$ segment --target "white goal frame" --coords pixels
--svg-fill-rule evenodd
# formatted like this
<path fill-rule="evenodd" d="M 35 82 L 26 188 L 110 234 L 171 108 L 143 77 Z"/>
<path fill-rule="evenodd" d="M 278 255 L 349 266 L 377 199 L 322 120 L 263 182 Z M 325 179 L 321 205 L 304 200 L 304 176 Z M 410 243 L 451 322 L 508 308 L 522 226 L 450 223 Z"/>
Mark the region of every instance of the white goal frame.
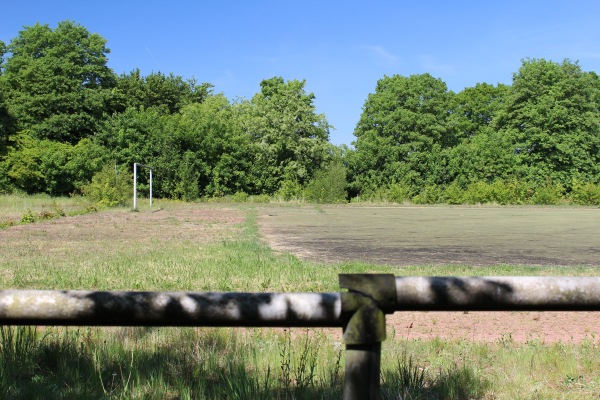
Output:
<path fill-rule="evenodd" d="M 134 163 L 133 168 L 134 172 L 133 193 L 133 209 L 136 210 L 137 208 L 137 166 L 144 167 L 149 169 L 150 190 L 149 199 L 150 207 L 152 207 L 152 203 L 153 199 L 152 197 L 153 177 L 153 167 L 139 163 Z"/>

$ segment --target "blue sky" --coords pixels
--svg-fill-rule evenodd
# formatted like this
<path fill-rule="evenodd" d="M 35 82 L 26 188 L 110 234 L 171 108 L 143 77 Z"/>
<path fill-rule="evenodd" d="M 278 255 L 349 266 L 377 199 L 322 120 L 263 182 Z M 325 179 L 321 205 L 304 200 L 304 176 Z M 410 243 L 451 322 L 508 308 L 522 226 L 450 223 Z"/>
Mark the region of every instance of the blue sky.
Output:
<path fill-rule="evenodd" d="M 0 9 L 0 40 L 8 43 L 22 28 L 39 22 L 54 27 L 61 20 L 73 20 L 107 39 L 110 50 L 108 65 L 120 74 L 139 68 L 144 75 L 155 72 L 171 73 L 215 85 L 215 93 L 223 92 L 229 99 L 250 98 L 259 91 L 260 81 L 278 75 L 285 79 L 306 79 L 306 90 L 315 93 L 317 111 L 325 114 L 334 128 L 330 138 L 333 144 L 350 143 L 354 140 L 353 131 L 369 93 L 373 93 L 377 80 L 385 76 L 429 73 L 445 82 L 450 90 L 457 92 L 481 82 L 509 84 L 524 58 L 543 58 L 558 62 L 568 58 L 579 62 L 583 70 L 600 72 L 600 1 L 594 0 L 417 1 L 330 1 L 324 0 L 282 1 L 153 1 L 123 0 L 119 1 L 3 0 Z"/>

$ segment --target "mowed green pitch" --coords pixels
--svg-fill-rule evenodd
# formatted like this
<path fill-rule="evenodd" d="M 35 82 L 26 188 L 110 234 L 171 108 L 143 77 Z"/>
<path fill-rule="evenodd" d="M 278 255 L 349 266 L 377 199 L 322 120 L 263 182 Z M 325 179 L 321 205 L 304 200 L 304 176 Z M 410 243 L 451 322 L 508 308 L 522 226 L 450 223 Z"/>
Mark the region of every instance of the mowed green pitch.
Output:
<path fill-rule="evenodd" d="M 462 265 L 481 266 L 504 265 L 553 266 L 600 266 L 600 208 L 536 207 L 410 207 L 306 206 L 302 207 L 273 207 L 265 209 L 260 221 L 265 235 L 280 249 L 287 250 L 306 258 L 328 262 L 356 261 L 398 266 L 421 265 Z"/>

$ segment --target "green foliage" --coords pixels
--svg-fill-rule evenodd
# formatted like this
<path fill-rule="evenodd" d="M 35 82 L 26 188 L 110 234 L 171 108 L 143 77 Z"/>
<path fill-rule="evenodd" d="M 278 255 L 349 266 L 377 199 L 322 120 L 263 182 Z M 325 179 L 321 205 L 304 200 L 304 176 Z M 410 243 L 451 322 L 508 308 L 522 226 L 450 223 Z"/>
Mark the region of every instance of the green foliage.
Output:
<path fill-rule="evenodd" d="M 578 64 L 566 60 L 560 64 L 544 60 L 524 60 L 518 73 L 514 75 L 513 84 L 495 120 L 495 129 L 510 142 L 510 149 L 516 156 L 515 167 L 520 177 L 527 181 L 542 185 L 549 179 L 569 189 L 574 177 L 586 181 L 597 182 L 600 170 L 600 114 L 597 109 L 600 98 L 600 80 L 595 73 L 583 72 Z"/>
<path fill-rule="evenodd" d="M 132 175 L 122 170 L 115 170 L 114 164 L 106 164 L 101 171 L 94 175 L 91 182 L 83 187 L 82 190 L 85 197 L 96 204 L 100 207 L 112 207 L 120 205 L 124 206 L 130 203 L 132 195 L 132 185 L 133 179 Z"/>
<path fill-rule="evenodd" d="M 478 135 L 487 128 L 491 126 L 492 122 L 506 95 L 510 88 L 505 85 L 494 86 L 486 83 L 478 83 L 474 87 L 466 88 L 451 99 L 451 108 L 452 112 L 449 118 L 449 124 L 454 133 L 456 142 L 462 142 Z"/>
<path fill-rule="evenodd" d="M 412 198 L 412 201 L 416 204 L 434 204 L 443 202 L 443 196 L 444 192 L 442 187 L 437 185 L 428 185 L 423 188 L 419 193 Z"/>
<path fill-rule="evenodd" d="M 569 198 L 572 203 L 580 205 L 600 205 L 600 185 L 591 183 L 589 182 L 583 183 L 576 179 L 573 179 L 572 189 L 569 195 Z"/>
<path fill-rule="evenodd" d="M 317 114 L 314 103 L 315 95 L 304 91 L 305 81 L 294 80 L 285 82 L 283 78 L 275 77 L 261 82 L 261 92 L 257 94 L 248 102 L 243 102 L 238 105 L 238 121 L 242 130 L 250 139 L 250 150 L 252 157 L 252 164 L 249 172 L 253 193 L 273 194 L 280 189 L 282 181 L 286 178 L 304 185 L 312 178 L 315 172 L 327 164 L 330 158 L 329 131 L 331 127 L 323 114 Z"/>
<path fill-rule="evenodd" d="M 22 223 L 31 223 L 35 222 L 36 219 L 35 216 L 29 208 L 28 208 L 26 212 L 21 216 L 20 221 Z"/>
<path fill-rule="evenodd" d="M 9 112 L 8 107 L 5 101 L 4 89 L 2 85 L 3 79 L 0 72 L 0 160 L 6 155 L 10 141 L 10 136 L 16 132 L 16 128 L 17 122 L 13 115 Z"/>
<path fill-rule="evenodd" d="M 340 203 L 344 203 L 347 201 L 346 180 L 346 169 L 341 163 L 335 162 L 328 166 L 328 168 L 317 172 L 312 180 L 308 184 L 305 190 L 305 198 L 310 201 L 329 204 Z"/>
<path fill-rule="evenodd" d="M 192 200 L 202 196 L 223 196 L 241 191 L 251 193 L 249 174 L 251 152 L 249 150 L 249 137 L 239 132 L 235 124 L 234 110 L 225 97 L 221 95 L 207 97 L 201 104 L 195 103 L 185 106 L 179 114 L 169 115 L 157 108 L 139 109 L 130 108 L 107 121 L 95 138 L 98 143 L 111 150 L 110 156 L 120 164 L 133 165 L 134 161 L 153 166 L 157 178 L 154 189 L 157 197 L 170 197 Z M 141 185 L 148 184 L 147 177 L 142 175 L 139 180 Z"/>
<path fill-rule="evenodd" d="M 200 176 L 195 165 L 195 154 L 188 150 L 183 157 L 183 162 L 179 165 L 178 174 L 179 181 L 175 189 L 175 195 L 185 201 L 191 201 L 196 200 L 199 196 L 199 192 L 198 181 Z"/>
<path fill-rule="evenodd" d="M 351 167 L 354 180 L 353 185 L 360 190 L 372 190 L 377 187 L 386 186 L 391 182 L 406 182 L 414 188 L 436 183 L 435 171 L 439 165 L 438 153 L 454 141 L 446 123 L 451 95 L 447 90 L 445 83 L 427 74 L 405 77 L 396 75 L 379 80 L 374 94 L 370 94 L 363 108 L 363 112 L 354 133 L 357 138 L 355 142 L 356 152 Z"/>
<path fill-rule="evenodd" d="M 509 201 L 506 189 L 501 181 L 496 181 L 493 185 L 482 181 L 479 181 L 469 184 L 462 197 L 465 204 L 481 204 L 492 203 L 505 204 Z"/>
<path fill-rule="evenodd" d="M 0 194 L 9 194 L 16 190 L 16 188 L 8 175 L 9 166 L 8 163 L 0 161 Z"/>
<path fill-rule="evenodd" d="M 108 107 L 115 82 L 115 76 L 111 69 L 107 67 L 107 56 L 106 40 L 97 34 L 91 34 L 82 26 L 70 21 L 63 21 L 53 30 L 47 25 L 36 24 L 25 28 L 9 44 L 7 50 L 10 55 L 3 63 L 3 79 L 6 90 L 6 103 L 10 112 L 18 122 L 19 129 L 28 129 L 32 135 L 40 139 L 48 139 L 75 144 L 81 139 L 92 135 L 106 112 L 110 111 Z"/>
<path fill-rule="evenodd" d="M 180 111 L 185 105 L 193 103 L 201 103 L 208 97 L 211 92 L 212 85 L 207 83 L 197 85 L 195 80 L 185 80 L 181 77 L 173 74 L 165 75 L 159 72 L 153 73 L 147 76 L 141 76 L 141 70 L 137 69 L 128 74 L 123 74 L 117 80 L 117 93 L 114 100 L 115 108 L 119 108 L 122 111 L 130 107 L 137 109 L 146 109 L 155 107 L 166 113 L 172 114 Z"/>
<path fill-rule="evenodd" d="M 558 63 L 542 59 L 524 59 L 510 86 L 481 83 L 457 93 L 450 92 L 443 81 L 428 74 L 383 76 L 366 100 L 355 130 L 354 149 L 329 144 L 330 126 L 324 114 L 317 113 L 314 94 L 305 91 L 306 81 L 274 77 L 260 82 L 260 91 L 249 100 L 231 102 L 221 94 L 215 95 L 210 84 L 156 71 L 143 77 L 138 69 L 118 77 L 107 65 L 109 52 L 105 39 L 73 21 L 62 21 L 54 28 L 41 24 L 25 27 L 7 44 L 0 41 L 0 194 L 16 191 L 61 195 L 81 192 L 109 158 L 127 166 L 137 162 L 154 166 L 157 177 L 154 188 L 156 196 L 188 200 L 225 197 L 239 193 L 292 200 L 307 196 L 314 201 L 341 201 L 345 198 L 387 202 L 445 203 L 552 204 L 567 202 L 591 206 L 600 203 L 597 187 L 600 182 L 600 78 L 596 73 L 583 71 L 578 63 L 568 60 Z M 326 189 L 324 171 L 333 161 L 345 167 L 347 185 Z M 148 185 L 148 177 L 141 174 L 139 184 L 142 188 Z"/>
<path fill-rule="evenodd" d="M 15 144 L 4 160 L 0 165 L 0 170 L 4 169 L 6 174 L 4 179 L 0 178 L 0 190 L 4 187 L 7 192 L 11 187 L 30 193 L 36 193 L 43 192 L 54 195 L 64 195 L 79 191 L 84 184 L 89 183 L 93 174 L 98 170 L 104 156 L 105 150 L 88 139 L 84 139 L 74 146 L 69 144 L 48 140 L 40 140 L 24 134 L 15 137 Z"/>
<path fill-rule="evenodd" d="M 399 184 L 393 184 L 388 187 L 386 194 L 386 200 L 390 202 L 397 203 L 401 204 L 410 199 L 410 188 L 405 185 Z"/>
<path fill-rule="evenodd" d="M 284 201 L 288 201 L 298 199 L 302 197 L 303 193 L 303 188 L 295 177 L 287 176 L 281 183 L 280 189 L 277 192 L 277 196 L 284 200 Z"/>
<path fill-rule="evenodd" d="M 600 175 L 600 116 L 597 105 L 600 100 L 600 80 L 596 74 L 583 72 L 578 64 L 567 60 L 560 64 L 542 60 L 524 60 L 511 86 L 479 84 L 455 95 L 446 91 L 445 84 L 427 75 L 385 77 L 379 81 L 374 94 L 369 95 L 356 130 L 356 150 L 348 156 L 352 196 L 368 197 L 394 182 L 401 182 L 411 194 L 418 193 L 413 200 L 419 203 L 446 201 L 450 203 L 551 203 L 562 202 L 572 188 L 573 177 L 582 182 L 597 183 Z M 548 179 L 562 187 L 545 185 Z M 439 195 L 438 186 L 443 187 L 444 194 Z"/>
<path fill-rule="evenodd" d="M 564 199 L 565 188 L 559 183 L 554 184 L 550 182 L 545 183 L 547 184 L 536 187 L 534 192 L 530 200 L 531 204 L 550 205 L 554 205 L 562 203 Z"/>
<path fill-rule="evenodd" d="M 465 197 L 464 190 L 460 187 L 456 181 L 453 181 L 450 185 L 445 188 L 444 193 L 444 197 L 448 204 L 456 205 L 465 203 Z"/>

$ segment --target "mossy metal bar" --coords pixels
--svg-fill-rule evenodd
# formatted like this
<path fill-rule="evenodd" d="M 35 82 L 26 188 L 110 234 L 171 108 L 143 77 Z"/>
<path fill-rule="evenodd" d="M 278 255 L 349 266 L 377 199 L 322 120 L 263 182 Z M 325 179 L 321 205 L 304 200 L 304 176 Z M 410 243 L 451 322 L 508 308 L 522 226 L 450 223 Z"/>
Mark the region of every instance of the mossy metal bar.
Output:
<path fill-rule="evenodd" d="M 344 399 L 378 399 L 379 393 L 381 343 L 385 338 L 385 314 L 402 311 L 600 311 L 600 277 L 395 277 L 390 275 L 353 274 L 340 276 L 340 287 L 348 290 L 339 293 L 233 293 L 165 292 L 120 292 L 13 290 L 0 291 L 0 325 L 153 326 L 310 327 L 343 327 L 346 346 L 346 365 L 344 389 Z"/>
<path fill-rule="evenodd" d="M 183 292 L 103 292 L 81 291 L 8 290 L 0 292 L 0 325 L 75 325 L 104 326 L 221 326 L 342 327 L 340 293 L 205 293 Z"/>
<path fill-rule="evenodd" d="M 394 276 L 385 274 L 341 274 L 339 278 L 340 287 L 349 291 L 342 293 L 342 316 L 346 322 L 344 328 L 344 341 L 346 345 L 346 359 L 343 398 L 349 400 L 378 399 L 380 390 L 381 343 L 385 338 L 385 315 L 383 309 L 387 312 L 394 312 L 396 297 Z"/>
<path fill-rule="evenodd" d="M 600 311 L 600 277 L 395 277 L 397 301 L 395 306 L 397 311 Z"/>

